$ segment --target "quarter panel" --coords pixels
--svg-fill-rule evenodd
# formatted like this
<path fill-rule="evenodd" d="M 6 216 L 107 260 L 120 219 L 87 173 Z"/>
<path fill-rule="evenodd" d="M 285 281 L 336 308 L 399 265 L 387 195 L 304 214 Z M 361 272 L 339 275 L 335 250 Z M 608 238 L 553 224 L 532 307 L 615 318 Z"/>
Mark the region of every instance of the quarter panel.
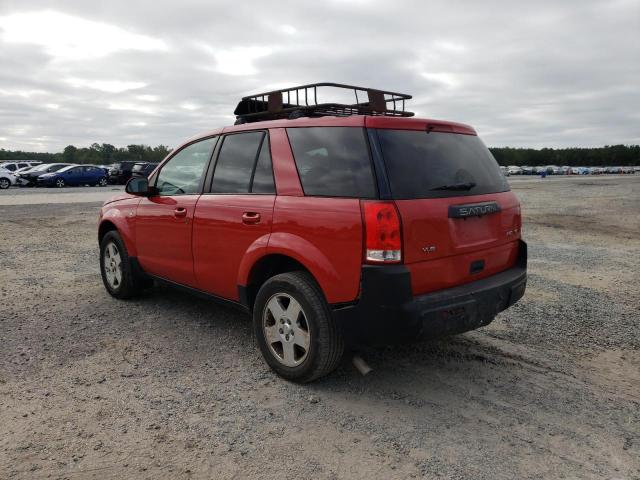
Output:
<path fill-rule="evenodd" d="M 320 285 L 326 298 L 329 303 L 341 303 L 353 301 L 358 297 L 359 291 L 362 257 L 363 239 L 360 203 L 359 199 L 308 197 L 284 197 L 278 196 L 275 202 L 273 232 L 269 240 L 268 253 L 279 253 L 291 256 L 309 269 Z"/>

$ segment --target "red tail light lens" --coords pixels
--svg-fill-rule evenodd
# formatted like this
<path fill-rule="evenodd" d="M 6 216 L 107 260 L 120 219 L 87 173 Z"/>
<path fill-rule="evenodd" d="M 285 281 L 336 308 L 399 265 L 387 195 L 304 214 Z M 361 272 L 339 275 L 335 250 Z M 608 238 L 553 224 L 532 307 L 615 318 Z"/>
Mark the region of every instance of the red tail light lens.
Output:
<path fill-rule="evenodd" d="M 364 214 L 365 232 L 365 261 L 368 263 L 399 263 L 402 259 L 402 247 L 400 218 L 395 205 L 391 202 L 386 202 L 364 201 L 362 204 Z"/>

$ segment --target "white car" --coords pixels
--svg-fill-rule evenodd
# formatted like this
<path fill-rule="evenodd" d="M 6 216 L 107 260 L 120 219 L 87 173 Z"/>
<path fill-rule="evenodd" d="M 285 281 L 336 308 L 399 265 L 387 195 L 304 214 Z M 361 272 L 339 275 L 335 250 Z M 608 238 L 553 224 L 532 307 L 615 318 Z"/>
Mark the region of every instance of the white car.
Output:
<path fill-rule="evenodd" d="M 11 171 L 1 168 L 0 169 L 0 189 L 5 190 L 3 189 L 8 189 L 11 185 L 15 185 L 17 181 L 16 177 Z"/>
<path fill-rule="evenodd" d="M 518 166 L 508 166 L 507 169 L 509 175 L 521 175 L 523 172 L 522 168 Z"/>
<path fill-rule="evenodd" d="M 20 169 L 27 167 L 34 167 L 43 163 L 39 161 L 5 161 L 0 163 L 0 169 L 4 169 L 13 172 L 15 172 Z"/>

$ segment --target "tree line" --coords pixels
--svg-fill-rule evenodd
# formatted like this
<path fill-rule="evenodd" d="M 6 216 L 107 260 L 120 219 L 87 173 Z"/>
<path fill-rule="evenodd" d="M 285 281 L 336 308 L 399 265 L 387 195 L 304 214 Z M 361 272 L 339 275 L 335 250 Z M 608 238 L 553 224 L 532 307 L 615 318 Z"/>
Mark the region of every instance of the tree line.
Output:
<path fill-rule="evenodd" d="M 134 144 L 119 148 L 107 143 L 94 143 L 89 147 L 76 147 L 72 145 L 66 146 L 63 152 L 53 153 L 16 151 L 0 149 L 0 161 L 9 160 L 36 160 L 45 163 L 59 162 L 85 164 L 107 165 L 113 163 L 123 161 L 160 162 L 172 150 L 163 144 L 155 147 Z"/>
<path fill-rule="evenodd" d="M 534 149 L 530 148 L 494 147 L 489 149 L 500 165 L 519 165 L 540 166 L 544 165 L 593 166 L 619 166 L 640 165 L 640 145 L 613 145 L 611 146 L 583 148 L 578 147 L 557 149 L 551 148 Z M 89 147 L 83 147 L 79 148 L 72 145 L 67 146 L 62 153 L 50 153 L 15 151 L 0 149 L 0 161 L 7 160 L 38 160 L 46 163 L 57 162 L 62 162 L 88 164 L 108 164 L 120 161 L 134 161 L 159 162 L 170 152 L 170 148 L 164 145 L 153 147 L 145 145 L 130 145 L 118 148 L 110 144 L 103 144 L 94 143 Z"/>
<path fill-rule="evenodd" d="M 564 166 L 640 166 L 640 145 L 613 145 L 603 147 L 581 148 L 577 147 L 557 149 L 549 148 L 536 149 L 503 147 L 499 148 L 489 148 L 500 165 L 535 166 L 553 165 Z"/>

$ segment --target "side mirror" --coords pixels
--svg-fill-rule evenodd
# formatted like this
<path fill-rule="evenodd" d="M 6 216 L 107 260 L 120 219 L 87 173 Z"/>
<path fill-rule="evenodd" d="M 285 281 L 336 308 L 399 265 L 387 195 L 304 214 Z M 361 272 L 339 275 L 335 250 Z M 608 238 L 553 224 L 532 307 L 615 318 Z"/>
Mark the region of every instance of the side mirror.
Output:
<path fill-rule="evenodd" d="M 130 179 L 127 183 L 125 188 L 125 192 L 133 195 L 142 196 L 148 196 L 152 195 L 153 187 L 150 187 L 148 183 L 148 179 L 143 177 L 135 177 Z"/>

